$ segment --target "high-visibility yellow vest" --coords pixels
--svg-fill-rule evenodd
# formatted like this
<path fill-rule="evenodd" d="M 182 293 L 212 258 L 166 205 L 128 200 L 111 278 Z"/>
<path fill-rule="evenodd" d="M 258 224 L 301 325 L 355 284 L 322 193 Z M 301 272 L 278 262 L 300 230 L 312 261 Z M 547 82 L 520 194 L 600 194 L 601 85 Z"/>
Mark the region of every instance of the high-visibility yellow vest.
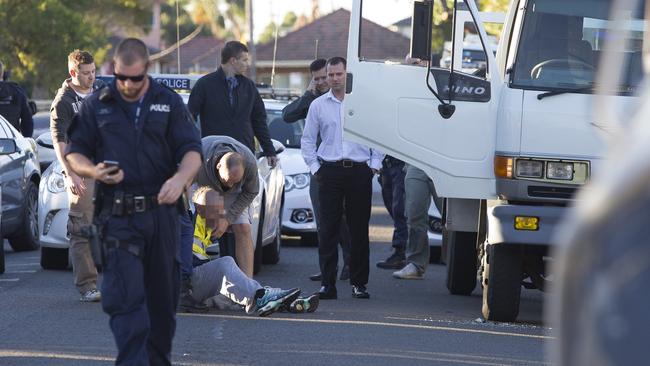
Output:
<path fill-rule="evenodd" d="M 202 260 L 209 260 L 210 258 L 206 251 L 207 247 L 212 244 L 211 239 L 212 229 L 206 227 L 206 220 L 197 213 L 194 233 L 193 250 L 193 254 L 198 258 Z"/>

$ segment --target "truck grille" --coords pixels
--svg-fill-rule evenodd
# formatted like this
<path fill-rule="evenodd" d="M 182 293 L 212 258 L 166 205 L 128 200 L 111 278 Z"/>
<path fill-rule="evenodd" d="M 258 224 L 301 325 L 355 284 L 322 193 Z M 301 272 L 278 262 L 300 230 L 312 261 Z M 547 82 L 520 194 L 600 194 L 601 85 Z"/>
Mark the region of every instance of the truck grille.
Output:
<path fill-rule="evenodd" d="M 528 195 L 531 197 L 547 198 L 568 199 L 572 199 L 577 191 L 577 187 L 567 187 L 569 188 L 560 187 L 534 186 L 528 186 Z"/>

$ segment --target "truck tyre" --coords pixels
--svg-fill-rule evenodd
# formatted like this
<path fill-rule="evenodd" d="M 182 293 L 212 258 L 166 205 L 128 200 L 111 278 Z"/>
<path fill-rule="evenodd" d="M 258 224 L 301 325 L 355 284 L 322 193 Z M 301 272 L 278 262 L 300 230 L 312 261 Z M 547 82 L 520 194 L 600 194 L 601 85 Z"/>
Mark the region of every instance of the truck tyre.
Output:
<path fill-rule="evenodd" d="M 257 233 L 256 244 L 254 252 L 253 274 L 258 274 L 261 269 L 262 265 L 263 247 L 263 230 L 265 211 L 264 209 L 265 205 L 265 200 L 263 196 L 262 202 Z"/>
<path fill-rule="evenodd" d="M 20 225 L 18 231 L 9 238 L 9 243 L 13 250 L 17 252 L 24 251 L 29 251 L 38 249 L 39 245 L 38 212 L 38 187 L 33 181 L 29 181 L 28 186 L 25 193 L 24 212 L 23 222 Z"/>
<path fill-rule="evenodd" d="M 447 287 L 451 294 L 458 295 L 470 295 L 476 286 L 477 268 L 477 259 L 476 248 L 477 232 L 446 231 L 442 234 L 447 236 Z"/>
<path fill-rule="evenodd" d="M 483 265 L 482 283 L 483 285 L 483 296 L 482 313 L 486 320 L 509 322 L 515 321 L 518 315 L 521 291 L 521 285 L 523 274 L 523 260 L 522 249 L 520 246 L 511 244 L 501 244 L 497 245 L 487 245 Z"/>
<path fill-rule="evenodd" d="M 57 248 L 41 247 L 41 256 L 40 263 L 42 268 L 46 270 L 65 270 L 68 268 L 69 260 L 69 249 Z"/>

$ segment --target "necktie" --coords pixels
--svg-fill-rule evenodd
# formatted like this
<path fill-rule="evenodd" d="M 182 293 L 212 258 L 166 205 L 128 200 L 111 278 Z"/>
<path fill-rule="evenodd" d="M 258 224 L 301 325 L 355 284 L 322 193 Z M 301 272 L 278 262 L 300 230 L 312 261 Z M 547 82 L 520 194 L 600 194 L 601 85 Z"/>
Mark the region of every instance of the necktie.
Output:
<path fill-rule="evenodd" d="M 236 78 L 234 77 L 227 77 L 228 86 L 228 90 L 229 100 L 231 106 L 234 106 L 234 89 L 237 87 L 238 83 Z"/>

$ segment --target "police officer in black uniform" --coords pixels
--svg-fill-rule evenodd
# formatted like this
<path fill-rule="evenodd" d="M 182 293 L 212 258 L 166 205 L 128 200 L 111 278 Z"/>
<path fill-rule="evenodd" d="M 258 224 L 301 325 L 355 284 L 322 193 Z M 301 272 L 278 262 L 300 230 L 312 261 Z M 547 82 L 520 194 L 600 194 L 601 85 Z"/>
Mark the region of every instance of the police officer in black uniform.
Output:
<path fill-rule="evenodd" d="M 32 137 L 33 131 L 33 125 L 32 112 L 29 106 L 27 97 L 24 91 L 16 83 L 10 82 L 4 80 L 4 65 L 0 61 L 0 114 L 15 128 L 25 137 Z"/>
<path fill-rule="evenodd" d="M 95 202 L 98 206 L 96 223 L 100 224 L 103 241 L 104 265 L 102 288 L 102 307 L 110 317 L 110 325 L 118 348 L 117 365 L 170 365 L 171 346 L 175 328 L 175 314 L 179 293 L 179 208 L 177 202 L 185 188 L 198 171 L 201 163 L 201 144 L 198 131 L 193 125 L 189 113 L 178 95 L 147 76 L 149 57 L 145 44 L 138 39 L 127 38 L 118 45 L 113 58 L 115 80 L 85 100 L 69 131 L 69 144 L 66 151 L 66 158 L 75 172 L 81 176 L 91 177 L 99 181 Z"/>

